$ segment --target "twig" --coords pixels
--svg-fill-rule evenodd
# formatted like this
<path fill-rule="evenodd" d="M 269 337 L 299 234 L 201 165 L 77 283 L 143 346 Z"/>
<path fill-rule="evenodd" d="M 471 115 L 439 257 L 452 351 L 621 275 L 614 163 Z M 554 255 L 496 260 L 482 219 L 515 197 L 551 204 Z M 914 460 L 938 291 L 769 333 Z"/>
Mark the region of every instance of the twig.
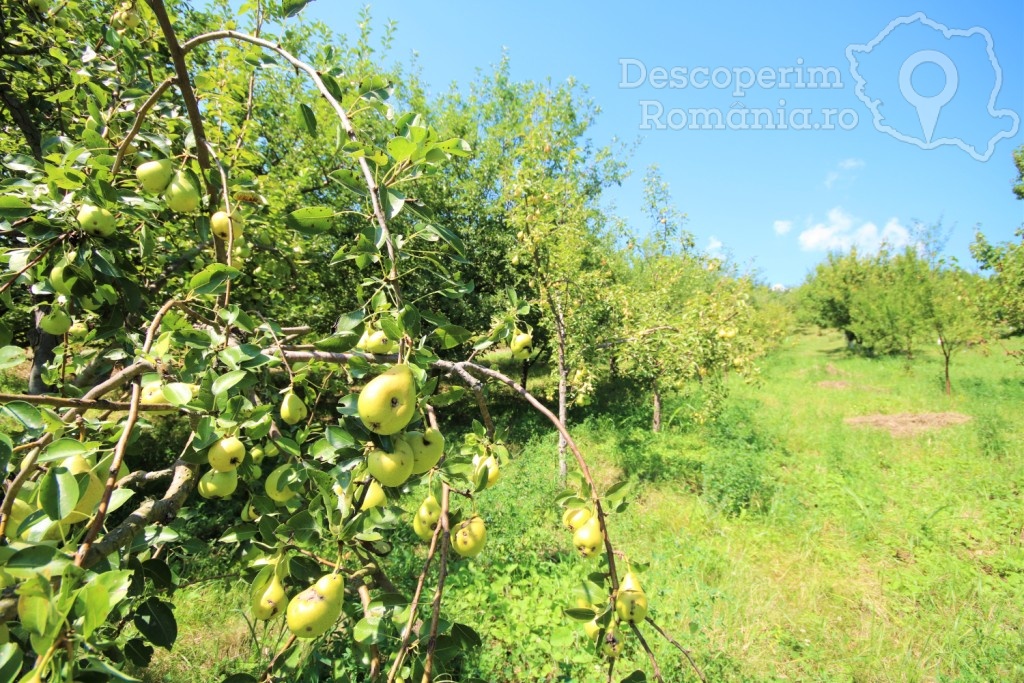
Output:
<path fill-rule="evenodd" d="M 122 141 L 120 145 L 113 165 L 110 173 L 111 177 L 116 177 L 123 162 L 123 160 L 132 141 L 141 129 L 144 119 L 148 112 L 155 104 L 163 94 L 175 82 L 175 76 L 169 76 L 162 82 L 157 87 L 138 110 L 133 126 Z"/>
<path fill-rule="evenodd" d="M 690 651 L 684 648 L 668 634 L 649 616 L 645 619 L 658 633 L 670 643 L 680 650 L 703 683 L 708 683 L 704 673 L 696 663 L 692 657 Z"/>
<path fill-rule="evenodd" d="M 46 405 L 65 408 L 74 408 L 84 410 L 105 410 L 119 412 L 127 411 L 131 407 L 131 402 L 115 401 L 100 399 L 79 399 L 45 395 L 19 394 L 0 393 L 0 404 L 12 401 L 20 401 L 36 405 Z M 140 411 L 172 411 L 179 410 L 177 406 L 170 404 L 147 404 L 138 406 Z"/>
<path fill-rule="evenodd" d="M 630 627 L 636 637 L 647 654 L 652 667 L 652 673 L 655 679 L 664 683 L 664 680 L 661 671 L 654 654 L 643 635 L 636 625 L 635 623 L 630 622 Z"/>
<path fill-rule="evenodd" d="M 441 535 L 441 542 L 438 581 L 433 600 L 431 622 L 429 634 L 428 647 L 424 664 L 424 670 L 421 683 L 431 683 L 431 676 L 434 654 L 436 647 L 441 604 L 447 573 L 447 564 L 450 528 L 448 512 L 449 508 L 449 487 L 443 483 L 442 488 L 441 515 L 439 526 Z M 435 535 L 439 531 L 435 529 Z"/>

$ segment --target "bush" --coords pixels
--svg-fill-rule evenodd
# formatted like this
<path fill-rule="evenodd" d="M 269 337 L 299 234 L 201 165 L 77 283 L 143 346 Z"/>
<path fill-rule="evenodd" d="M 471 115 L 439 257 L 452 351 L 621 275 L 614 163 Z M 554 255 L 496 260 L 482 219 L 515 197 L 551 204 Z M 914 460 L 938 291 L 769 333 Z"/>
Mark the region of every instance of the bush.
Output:
<path fill-rule="evenodd" d="M 731 451 L 723 450 L 717 451 L 704 466 L 704 494 L 706 499 L 727 514 L 737 515 L 746 510 L 764 511 L 768 506 L 774 492 L 774 484 L 767 471 L 765 454 L 749 449 L 739 448 Z"/>

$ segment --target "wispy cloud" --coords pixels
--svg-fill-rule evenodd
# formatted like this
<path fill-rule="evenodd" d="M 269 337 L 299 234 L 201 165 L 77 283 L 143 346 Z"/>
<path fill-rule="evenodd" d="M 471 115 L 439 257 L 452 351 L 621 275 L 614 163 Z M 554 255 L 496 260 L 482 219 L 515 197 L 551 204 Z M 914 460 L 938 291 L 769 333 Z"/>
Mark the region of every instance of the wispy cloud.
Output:
<path fill-rule="evenodd" d="M 852 172 L 865 167 L 865 163 L 862 159 L 854 158 L 848 158 L 840 161 L 837 165 L 835 169 L 828 172 L 825 177 L 824 184 L 827 189 L 831 189 L 841 179 L 853 176 Z"/>
<path fill-rule="evenodd" d="M 793 221 L 789 220 L 775 220 L 773 223 L 773 230 L 778 235 L 784 235 L 791 231 L 793 227 Z"/>
<path fill-rule="evenodd" d="M 896 249 L 910 244 L 912 240 L 909 231 L 900 222 L 898 218 L 890 218 L 881 229 L 873 221 L 862 222 L 838 206 L 828 212 L 826 221 L 813 224 L 799 234 L 798 239 L 801 249 L 808 251 L 846 251 L 854 247 L 863 252 L 872 253 L 877 251 L 884 243 Z"/>
<path fill-rule="evenodd" d="M 723 246 L 723 242 L 714 236 L 710 236 L 708 242 L 706 249 L 706 252 L 710 254 L 716 254 L 721 251 Z"/>

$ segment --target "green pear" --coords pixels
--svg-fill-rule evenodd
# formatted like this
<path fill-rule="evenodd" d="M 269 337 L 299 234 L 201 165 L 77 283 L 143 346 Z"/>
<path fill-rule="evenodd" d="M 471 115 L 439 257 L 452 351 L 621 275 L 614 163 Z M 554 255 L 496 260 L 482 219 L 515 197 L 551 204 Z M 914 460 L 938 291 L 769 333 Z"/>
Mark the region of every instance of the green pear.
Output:
<path fill-rule="evenodd" d="M 142 163 L 136 170 L 136 175 L 143 188 L 148 192 L 155 194 L 162 192 L 168 187 L 174 174 L 174 164 L 172 160 L 168 159 L 160 159 Z"/>
<path fill-rule="evenodd" d="M 579 552 L 581 556 L 588 559 L 596 556 L 603 542 L 603 535 L 601 529 L 600 523 L 597 516 L 593 516 L 580 526 L 575 532 L 573 538 L 573 544 Z"/>
<path fill-rule="evenodd" d="M 212 499 L 229 497 L 234 492 L 237 487 L 238 479 L 237 469 L 232 469 L 225 472 L 220 472 L 214 469 L 211 469 L 201 477 L 197 487 L 199 493 L 202 497 Z"/>
<path fill-rule="evenodd" d="M 367 468 L 370 474 L 384 486 L 394 487 L 402 485 L 412 474 L 414 459 L 413 453 L 407 443 L 399 439 L 394 439 L 394 451 L 390 453 L 378 448 L 371 450 L 367 456 Z"/>
<path fill-rule="evenodd" d="M 116 221 L 111 212 L 104 208 L 86 204 L 82 206 L 77 215 L 77 219 L 81 227 L 87 234 L 102 237 L 107 237 L 114 233 L 116 225 Z"/>
<path fill-rule="evenodd" d="M 422 517 L 418 514 L 413 516 L 412 526 L 414 532 L 422 541 L 429 541 L 432 539 L 434 532 L 433 526 L 424 521 Z"/>
<path fill-rule="evenodd" d="M 424 432 L 413 431 L 405 433 L 403 437 L 406 442 L 411 447 L 414 457 L 413 474 L 422 474 L 428 471 L 436 465 L 443 454 L 445 443 L 443 435 L 437 429 L 429 428 Z"/>
<path fill-rule="evenodd" d="M 339 602 L 343 599 L 344 583 L 344 577 L 338 573 L 333 573 L 322 576 L 312 587 L 321 594 L 325 599 Z"/>
<path fill-rule="evenodd" d="M 236 241 L 242 237 L 243 232 L 244 220 L 240 214 L 229 214 L 224 211 L 218 211 L 211 216 L 210 223 L 211 230 L 213 234 L 223 241 L 228 242 L 229 236 Z"/>
<path fill-rule="evenodd" d="M 360 419 L 367 428 L 378 434 L 389 435 L 399 432 L 411 421 L 415 413 L 417 400 L 416 383 L 410 368 L 404 364 L 394 366 L 369 382 L 359 394 L 357 408 Z"/>
<path fill-rule="evenodd" d="M 58 308 L 52 308 L 49 312 L 40 319 L 39 324 L 39 328 L 50 335 L 60 336 L 67 332 L 72 326 L 72 320 L 64 311 Z"/>
<path fill-rule="evenodd" d="M 280 413 L 282 420 L 289 425 L 293 425 L 305 419 L 308 415 L 308 409 L 302 400 L 290 389 L 285 395 L 280 406 Z"/>
<path fill-rule="evenodd" d="M 342 610 L 342 601 L 328 598 L 322 594 L 313 586 L 293 597 L 289 602 L 286 613 L 286 622 L 290 631 L 298 638 L 315 638 L 327 632 L 339 618 Z"/>
<path fill-rule="evenodd" d="M 251 606 L 254 618 L 262 620 L 269 620 L 281 612 L 287 600 L 287 595 L 280 579 L 274 574 L 269 582 L 253 595 Z"/>
<path fill-rule="evenodd" d="M 182 171 L 178 171 L 167 186 L 164 195 L 165 200 L 169 208 L 173 211 L 181 213 L 190 213 L 196 211 L 200 204 L 200 194 L 188 175 Z"/>
<path fill-rule="evenodd" d="M 211 467 L 218 472 L 227 472 L 236 469 L 243 461 L 246 450 L 244 444 L 235 435 L 220 439 L 208 450 L 208 460 Z"/>

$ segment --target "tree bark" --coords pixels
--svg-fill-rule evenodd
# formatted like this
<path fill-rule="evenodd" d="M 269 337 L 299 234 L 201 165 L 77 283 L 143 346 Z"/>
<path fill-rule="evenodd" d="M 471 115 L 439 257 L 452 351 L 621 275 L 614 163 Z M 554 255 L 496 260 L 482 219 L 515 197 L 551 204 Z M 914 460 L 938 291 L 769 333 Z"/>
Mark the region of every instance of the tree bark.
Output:
<path fill-rule="evenodd" d="M 951 396 L 951 385 L 950 372 L 951 356 L 952 350 L 947 350 L 947 346 L 943 343 L 942 348 L 944 359 L 945 389 L 946 396 Z"/>
<path fill-rule="evenodd" d="M 655 381 L 653 388 L 653 407 L 652 432 L 657 433 L 661 431 L 662 404 L 660 391 L 656 382 Z"/>
<path fill-rule="evenodd" d="M 59 342 L 57 337 L 40 330 L 39 323 L 45 312 L 40 308 L 36 308 L 34 315 L 34 329 L 29 331 L 29 341 L 33 349 L 33 356 L 28 383 L 27 394 L 42 394 L 52 390 L 51 386 L 46 384 L 42 378 L 43 367 L 55 358 L 54 350 Z"/>
<path fill-rule="evenodd" d="M 568 372 L 566 354 L 565 326 L 560 311 L 556 311 L 556 324 L 558 336 L 558 419 L 563 425 L 567 424 L 567 378 Z M 559 436 L 559 482 L 564 485 L 567 475 L 567 466 L 566 453 L 567 443 L 563 435 Z"/>

